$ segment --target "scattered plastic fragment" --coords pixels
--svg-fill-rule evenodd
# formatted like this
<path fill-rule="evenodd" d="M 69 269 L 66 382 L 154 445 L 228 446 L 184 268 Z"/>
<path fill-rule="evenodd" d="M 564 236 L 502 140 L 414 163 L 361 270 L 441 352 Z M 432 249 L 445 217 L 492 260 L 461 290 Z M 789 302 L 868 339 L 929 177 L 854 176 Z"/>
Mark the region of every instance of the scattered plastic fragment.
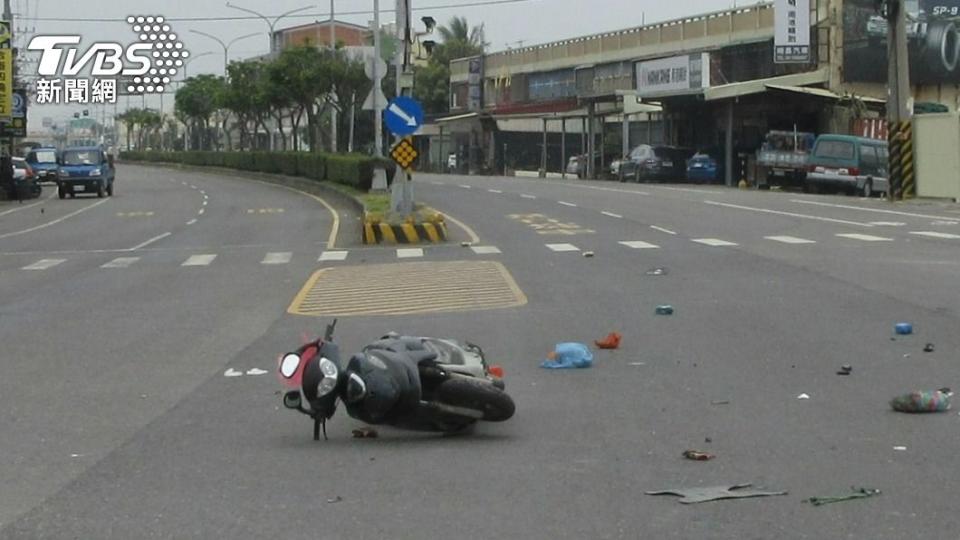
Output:
<path fill-rule="evenodd" d="M 730 400 L 715 400 L 710 402 L 713 405 L 726 405 L 730 404 Z"/>
<path fill-rule="evenodd" d="M 808 394 L 804 393 L 803 393 L 799 395 L 798 395 L 797 399 L 802 400 L 806 400 L 810 399 L 810 396 Z"/>
<path fill-rule="evenodd" d="M 593 251 L 586 251 L 584 252 L 583 252 L 582 256 L 586 258 L 591 258 L 595 255 Z"/>
<path fill-rule="evenodd" d="M 881 494 L 880 489 L 868 488 L 851 488 L 853 493 L 838 496 L 816 497 L 812 497 L 804 501 L 816 506 L 821 506 L 827 504 L 858 499 L 869 498 Z"/>
<path fill-rule="evenodd" d="M 378 432 L 374 429 L 370 427 L 363 427 L 356 429 L 352 430 L 352 434 L 354 438 L 378 438 Z"/>
<path fill-rule="evenodd" d="M 593 356 L 589 349 L 586 345 L 579 343 L 560 343 L 556 345 L 555 351 L 548 354 L 548 358 L 541 363 L 541 368 L 554 369 L 588 368 L 592 366 Z"/>
<path fill-rule="evenodd" d="M 953 393 L 947 388 L 930 391 L 917 391 L 894 398 L 889 402 L 894 411 L 909 413 L 922 413 L 941 412 L 949 410 L 951 406 L 950 398 Z"/>
<path fill-rule="evenodd" d="M 656 267 L 658 268 L 653 268 L 647 271 L 645 275 L 657 276 L 666 275 L 668 271 L 664 268 Z"/>
<path fill-rule="evenodd" d="M 227 377 L 239 377 L 243 375 L 243 372 L 230 368 L 224 372 L 224 376 Z"/>
<path fill-rule="evenodd" d="M 934 352 L 934 344 L 932 343 L 927 343 L 924 348 L 923 351 L 927 353 Z"/>
<path fill-rule="evenodd" d="M 910 358 L 911 356 L 911 354 L 909 353 L 905 353 L 903 356 L 903 358 Z"/>
<path fill-rule="evenodd" d="M 674 312 L 674 308 L 670 305 L 658 305 L 655 311 L 657 315 L 672 315 Z"/>
<path fill-rule="evenodd" d="M 644 362 L 633 362 L 628 365 L 635 366 L 643 366 L 647 364 Z"/>
<path fill-rule="evenodd" d="M 714 459 L 715 455 L 710 453 L 694 450 L 687 450 L 682 453 L 683 457 L 689 460 L 700 461 L 706 461 Z"/>
<path fill-rule="evenodd" d="M 269 373 L 268 371 L 260 369 L 261 368 L 254 368 L 247 370 L 246 374 L 248 375 L 252 375 L 256 376 L 259 375 L 263 375 Z"/>
<path fill-rule="evenodd" d="M 616 349 L 618 348 L 622 338 L 621 334 L 617 332 L 611 332 L 603 339 L 594 341 L 596 346 L 601 349 Z"/>
<path fill-rule="evenodd" d="M 904 446 L 895 446 L 894 445 L 893 450 L 898 451 L 906 451 L 908 447 Z"/>
<path fill-rule="evenodd" d="M 708 437 L 705 438 L 705 443 L 712 443 L 712 438 Z"/>
<path fill-rule="evenodd" d="M 697 487 L 691 488 L 684 488 L 644 492 L 649 495 L 674 495 L 682 497 L 679 502 L 683 504 L 693 504 L 725 499 L 731 499 L 787 495 L 787 491 L 764 491 L 752 488 L 752 484 L 737 484 L 730 486 Z"/>
<path fill-rule="evenodd" d="M 837 373 L 839 375 L 850 375 L 852 371 L 852 366 L 848 365 L 843 365 Z"/>
<path fill-rule="evenodd" d="M 472 246 L 472 242 L 466 241 L 464 241 L 460 243 L 461 247 L 470 247 Z"/>
<path fill-rule="evenodd" d="M 913 328 L 911 323 L 897 323 L 895 326 L 895 333 L 899 335 L 907 335 L 912 334 Z"/>
<path fill-rule="evenodd" d="M 343 498 L 340 496 L 335 496 L 337 497 L 331 499 L 327 499 L 327 503 L 331 504 L 341 502 L 343 501 Z"/>

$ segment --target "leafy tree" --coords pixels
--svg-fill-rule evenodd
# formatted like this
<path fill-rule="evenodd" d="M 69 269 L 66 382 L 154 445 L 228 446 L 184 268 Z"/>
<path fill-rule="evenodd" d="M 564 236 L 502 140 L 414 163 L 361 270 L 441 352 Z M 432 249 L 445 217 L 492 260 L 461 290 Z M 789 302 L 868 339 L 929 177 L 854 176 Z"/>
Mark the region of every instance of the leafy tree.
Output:
<path fill-rule="evenodd" d="M 201 143 L 204 148 L 210 148 L 209 134 L 211 116 L 221 109 L 225 88 L 225 83 L 222 77 L 205 74 L 189 78 L 177 92 L 175 96 L 175 109 L 181 116 L 190 120 L 194 127 L 202 127 L 203 133 Z"/>
<path fill-rule="evenodd" d="M 423 103 L 427 113 L 442 113 L 448 111 L 448 100 L 450 85 L 449 62 L 453 60 L 482 54 L 488 44 L 485 40 L 483 25 L 470 27 L 465 17 L 454 16 L 447 25 L 438 27 L 437 31 L 443 41 L 435 46 L 427 65 L 416 69 L 414 76 L 414 96 Z"/>

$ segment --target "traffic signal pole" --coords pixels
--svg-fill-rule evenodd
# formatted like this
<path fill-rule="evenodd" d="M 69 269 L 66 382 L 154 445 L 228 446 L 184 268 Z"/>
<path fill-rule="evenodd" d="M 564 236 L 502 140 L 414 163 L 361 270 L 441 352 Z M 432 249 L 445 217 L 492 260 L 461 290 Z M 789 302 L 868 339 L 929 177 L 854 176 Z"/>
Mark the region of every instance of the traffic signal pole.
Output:
<path fill-rule="evenodd" d="M 889 151 L 888 177 L 889 181 L 889 197 L 891 201 L 912 197 L 915 192 L 911 114 L 909 103 L 911 96 L 907 42 L 907 14 L 903 0 L 886 0 L 886 16 L 888 23 L 888 92 L 887 110 Z"/>

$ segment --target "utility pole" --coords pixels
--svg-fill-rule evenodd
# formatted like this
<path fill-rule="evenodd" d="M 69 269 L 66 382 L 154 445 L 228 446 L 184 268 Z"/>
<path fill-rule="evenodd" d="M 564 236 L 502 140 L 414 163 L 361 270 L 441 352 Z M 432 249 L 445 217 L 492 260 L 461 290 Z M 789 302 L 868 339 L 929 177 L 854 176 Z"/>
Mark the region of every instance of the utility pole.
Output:
<path fill-rule="evenodd" d="M 410 22 L 411 14 L 410 0 L 396 0 L 396 33 L 400 46 L 395 57 L 396 77 L 396 93 L 398 97 L 411 93 L 406 80 L 409 56 L 409 48 L 411 40 Z M 411 173 L 405 173 L 400 181 L 395 181 L 392 186 L 391 207 L 394 211 L 409 214 L 415 209 L 413 197 L 412 178 Z M 396 141 L 402 140 L 398 135 Z"/>
<path fill-rule="evenodd" d="M 379 73 L 379 60 L 381 56 L 380 20 L 379 15 L 379 0 L 374 0 L 374 44 L 373 79 L 375 90 L 379 88 L 381 84 L 383 74 Z M 375 134 L 375 156 L 379 157 L 383 157 L 382 132 L 382 116 L 384 104 L 380 103 L 378 97 L 378 92 L 374 91 L 373 95 Z M 384 177 L 383 188 L 386 189 L 386 182 Z M 383 170 L 378 168 L 374 170 Z M 374 186 L 376 189 L 376 181 Z"/>
<path fill-rule="evenodd" d="M 336 95 L 334 92 L 333 97 L 334 103 L 331 109 L 331 149 L 334 154 L 338 151 L 338 112 L 336 106 Z M 335 17 L 335 0 L 330 0 L 330 50 L 335 52 L 336 46 L 336 33 L 335 28 L 336 24 Z"/>
<path fill-rule="evenodd" d="M 888 97 L 887 105 L 889 152 L 889 197 L 891 201 L 913 196 L 914 192 L 914 180 L 911 112 L 909 106 L 911 95 L 907 46 L 907 15 L 904 0 L 887 0 L 885 5 L 888 24 Z"/>
<path fill-rule="evenodd" d="M 2 146 L 2 157 L 0 157 L 0 167 L 2 167 L 2 173 L 0 173 L 0 180 L 5 185 L 9 182 L 12 186 L 13 177 L 13 173 L 11 157 L 14 155 L 14 139 L 11 137 L 4 140 Z M 13 40 L 14 24 L 10 0 L 4 0 L 3 13 L 3 19 L 9 26 L 10 36 L 7 45 L 11 49 L 9 54 L 13 55 Z M 11 81 L 16 81 L 16 58 L 11 64 L 12 70 L 10 75 Z M 9 94 L 13 89 L 9 88 L 4 90 Z"/>

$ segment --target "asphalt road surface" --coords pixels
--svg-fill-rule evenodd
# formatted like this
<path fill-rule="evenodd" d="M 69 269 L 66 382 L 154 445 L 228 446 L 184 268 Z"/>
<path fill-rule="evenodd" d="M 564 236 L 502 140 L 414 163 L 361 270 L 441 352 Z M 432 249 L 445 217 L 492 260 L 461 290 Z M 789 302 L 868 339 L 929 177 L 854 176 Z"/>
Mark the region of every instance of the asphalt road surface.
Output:
<path fill-rule="evenodd" d="M 471 247 L 365 248 L 332 233 L 350 215 L 334 214 L 318 199 L 280 187 L 225 175 L 120 164 L 115 198 L 44 199 L 0 205 L 0 457 L 0 538 L 288 538 L 461 538 L 894 539 L 942 536 L 956 532 L 958 412 L 911 416 L 890 411 L 888 400 L 907 391 L 958 386 L 960 208 L 947 203 L 886 201 L 692 186 L 419 175 L 417 197 L 468 226 L 455 235 L 478 237 Z M 328 425 L 329 441 L 313 442 L 309 419 L 282 409 L 274 370 L 278 356 L 319 333 L 336 311 L 342 313 L 336 337 L 347 352 L 389 331 L 470 339 L 505 368 L 518 413 L 509 423 L 481 425 L 470 435 L 445 437 L 381 429 L 379 439 L 351 439 L 356 423 L 341 411 Z M 625 336 L 618 351 L 596 351 L 591 370 L 544 370 L 537 366 L 558 341 L 590 342 L 616 330 Z M 781 496 L 686 505 L 645 491 L 745 483 L 790 493 Z M 881 496 L 814 508 L 804 498 L 848 493 L 851 487 L 879 488 Z M 311 277 L 324 268 L 343 287 L 307 307 Z M 513 293 L 494 298 L 472 284 L 494 266 Z M 462 271 L 462 287 L 437 287 L 431 267 Z M 370 270 L 396 272 L 395 295 L 379 292 Z M 697 463 L 680 457 L 687 448 L 715 453 L 715 460 Z M 893 337 L 894 323 L 913 322 L 915 335 Z M 409 314 L 395 301 L 401 294 L 416 299 Z M 659 304 L 674 305 L 674 316 L 655 316 Z M 849 377 L 835 374 L 843 363 L 854 367 Z"/>

